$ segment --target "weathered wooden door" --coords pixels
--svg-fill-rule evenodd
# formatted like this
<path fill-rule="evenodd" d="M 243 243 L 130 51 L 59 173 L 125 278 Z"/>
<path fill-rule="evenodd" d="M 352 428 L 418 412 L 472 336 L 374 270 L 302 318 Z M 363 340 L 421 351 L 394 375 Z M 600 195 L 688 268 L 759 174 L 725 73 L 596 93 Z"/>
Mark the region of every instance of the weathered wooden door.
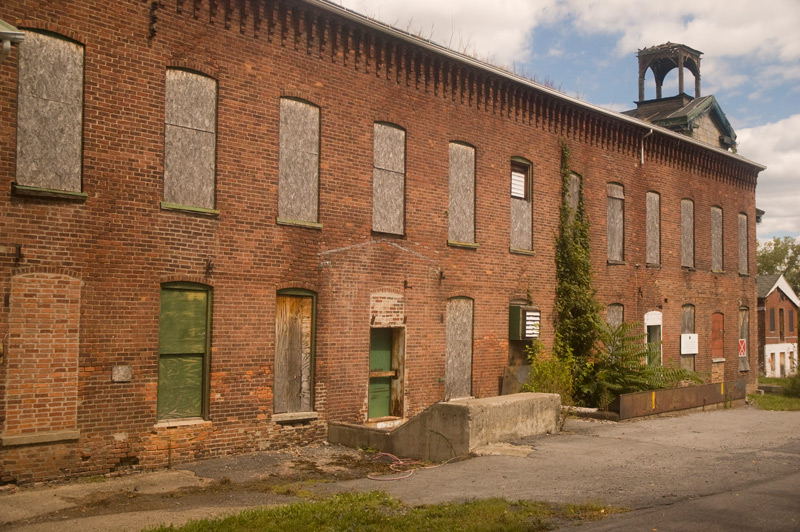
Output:
<path fill-rule="evenodd" d="M 392 378 L 396 375 L 392 367 L 392 338 L 393 332 L 391 328 L 371 328 L 370 333 L 370 342 L 368 415 L 370 419 L 391 416 L 391 396 Z"/>
<path fill-rule="evenodd" d="M 711 349 L 711 355 L 712 359 L 720 359 L 724 358 L 724 315 L 721 313 L 712 313 Z"/>
<path fill-rule="evenodd" d="M 274 374 L 274 413 L 308 412 L 312 410 L 311 370 L 313 298 L 308 296 L 278 295 L 276 303 L 275 369 Z"/>
<path fill-rule="evenodd" d="M 465 298 L 453 298 L 448 301 L 447 308 L 446 335 L 445 393 L 445 400 L 457 399 L 471 396 L 473 341 L 473 300 Z"/>

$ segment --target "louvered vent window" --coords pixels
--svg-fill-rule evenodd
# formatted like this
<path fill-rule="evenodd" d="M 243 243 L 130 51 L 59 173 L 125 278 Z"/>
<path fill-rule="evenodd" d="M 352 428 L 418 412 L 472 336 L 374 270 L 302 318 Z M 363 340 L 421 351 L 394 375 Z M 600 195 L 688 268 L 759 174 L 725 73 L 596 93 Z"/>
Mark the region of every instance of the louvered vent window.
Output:
<path fill-rule="evenodd" d="M 529 310 L 525 312 L 525 338 L 536 338 L 539 336 L 540 324 L 540 311 L 535 311 Z"/>
<path fill-rule="evenodd" d="M 527 199 L 527 184 L 529 167 L 519 164 L 512 164 L 511 179 L 511 196 L 516 198 Z"/>

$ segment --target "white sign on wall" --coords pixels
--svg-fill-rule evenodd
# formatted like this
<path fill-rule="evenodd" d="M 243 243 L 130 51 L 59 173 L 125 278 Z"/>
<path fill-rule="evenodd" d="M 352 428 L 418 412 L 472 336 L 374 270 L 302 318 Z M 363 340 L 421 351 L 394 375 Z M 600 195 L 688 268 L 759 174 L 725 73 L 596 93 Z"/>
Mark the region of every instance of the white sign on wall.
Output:
<path fill-rule="evenodd" d="M 691 334 L 681 334 L 681 354 L 684 355 L 698 354 L 698 334 L 695 333 Z"/>

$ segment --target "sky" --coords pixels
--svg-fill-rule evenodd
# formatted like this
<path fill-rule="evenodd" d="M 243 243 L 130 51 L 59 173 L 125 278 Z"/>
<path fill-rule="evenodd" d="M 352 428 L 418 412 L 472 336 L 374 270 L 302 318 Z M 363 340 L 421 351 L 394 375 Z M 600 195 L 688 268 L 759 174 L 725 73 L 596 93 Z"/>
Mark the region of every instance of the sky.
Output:
<path fill-rule="evenodd" d="M 547 81 L 566 94 L 617 111 L 633 109 L 638 98 L 638 50 L 667 42 L 681 43 L 703 52 L 700 65 L 702 95 L 713 94 L 736 132 L 739 154 L 769 167 L 759 175 L 756 198 L 757 207 L 767 212 L 757 230 L 760 241 L 777 236 L 800 237 L 800 29 L 800 0 L 673 0 L 656 2 L 637 0 L 406 0 L 332 0 L 346 8 L 542 82 Z M 664 81 L 663 96 L 677 95 L 677 68 Z M 652 74 L 649 70 L 645 82 L 647 100 L 656 96 Z M 686 92 L 693 95 L 694 85 L 692 74 L 686 70 Z"/>

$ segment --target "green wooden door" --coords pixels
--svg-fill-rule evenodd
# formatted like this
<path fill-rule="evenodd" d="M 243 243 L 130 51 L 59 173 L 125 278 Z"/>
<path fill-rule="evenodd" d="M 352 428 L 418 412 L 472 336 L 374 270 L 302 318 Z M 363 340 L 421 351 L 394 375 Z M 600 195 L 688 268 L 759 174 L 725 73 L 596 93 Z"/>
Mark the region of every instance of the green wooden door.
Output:
<path fill-rule="evenodd" d="M 391 362 L 392 358 L 392 329 L 386 328 L 372 328 L 370 339 L 370 350 L 369 409 L 369 418 L 385 417 L 390 415 L 392 372 Z"/>
<path fill-rule="evenodd" d="M 198 417 L 203 415 L 203 395 L 205 358 L 208 344 L 208 325 L 209 291 L 203 290 L 164 287 L 161 292 L 159 331 L 159 369 L 157 406 L 159 419 Z"/>

